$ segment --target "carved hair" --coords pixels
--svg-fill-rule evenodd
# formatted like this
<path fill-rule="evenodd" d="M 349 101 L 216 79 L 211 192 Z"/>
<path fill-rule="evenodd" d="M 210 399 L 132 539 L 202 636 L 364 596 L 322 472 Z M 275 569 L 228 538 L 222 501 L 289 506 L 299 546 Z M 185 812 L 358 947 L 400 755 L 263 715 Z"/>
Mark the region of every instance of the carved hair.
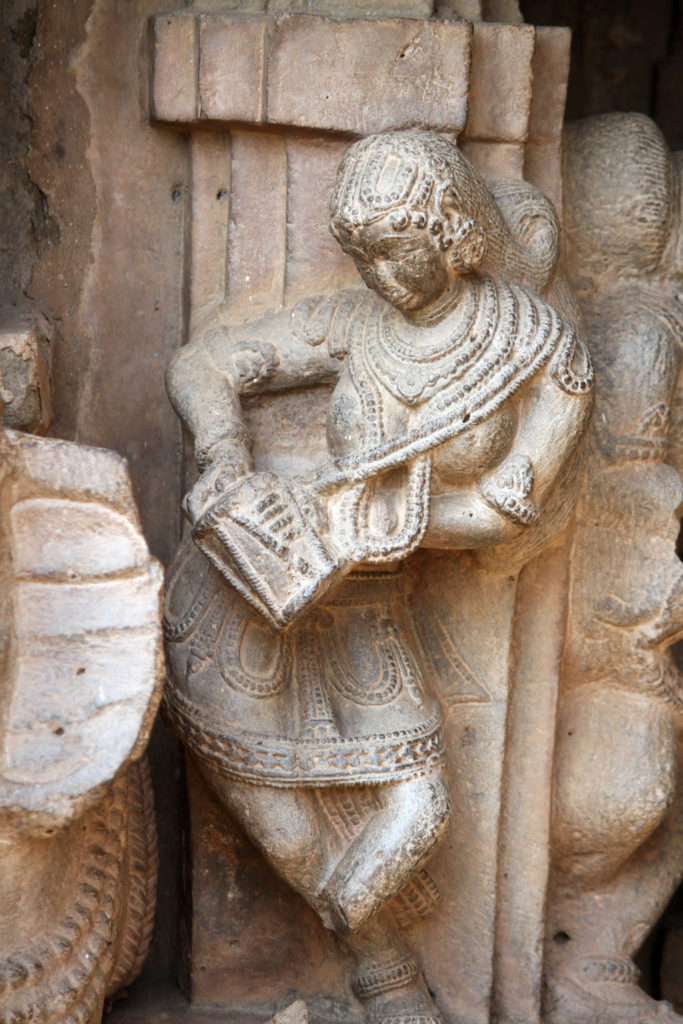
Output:
<path fill-rule="evenodd" d="M 571 250 L 583 268 L 597 272 L 610 269 L 620 272 L 653 272 L 660 266 L 675 217 L 677 178 L 665 140 L 654 122 L 644 115 L 632 113 L 612 113 L 590 117 L 567 127 L 565 137 L 564 179 L 565 197 L 565 225 Z"/>
<path fill-rule="evenodd" d="M 403 231 L 410 225 L 429 230 L 438 237 L 442 250 L 450 249 L 450 259 L 456 269 L 464 271 L 480 267 L 530 285 L 541 292 L 549 282 L 556 262 L 558 233 L 556 217 L 548 201 L 529 185 L 537 208 L 553 225 L 543 253 L 527 246 L 524 238 L 511 231 L 483 178 L 456 146 L 438 133 L 414 129 L 371 135 L 353 144 L 342 159 L 330 207 L 331 231 L 340 242 L 357 228 L 387 215 L 394 230 Z"/>

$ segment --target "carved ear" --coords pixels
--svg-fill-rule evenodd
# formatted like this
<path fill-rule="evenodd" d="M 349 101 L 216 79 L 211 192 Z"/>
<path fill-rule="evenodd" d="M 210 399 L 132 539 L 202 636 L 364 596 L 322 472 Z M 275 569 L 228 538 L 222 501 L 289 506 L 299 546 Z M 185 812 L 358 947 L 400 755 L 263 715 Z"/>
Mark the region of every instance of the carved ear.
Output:
<path fill-rule="evenodd" d="M 445 222 L 444 238 L 445 244 L 451 243 L 450 260 L 454 269 L 464 272 L 476 269 L 483 262 L 487 249 L 487 238 L 484 230 L 473 217 L 464 215 L 461 211 L 453 188 L 449 185 L 444 190 L 440 198 L 440 209 Z"/>
<path fill-rule="evenodd" d="M 461 228 L 455 235 L 454 242 L 450 255 L 451 263 L 455 270 L 464 271 L 473 270 L 480 266 L 484 259 L 487 249 L 487 238 L 483 229 L 468 218 Z"/>

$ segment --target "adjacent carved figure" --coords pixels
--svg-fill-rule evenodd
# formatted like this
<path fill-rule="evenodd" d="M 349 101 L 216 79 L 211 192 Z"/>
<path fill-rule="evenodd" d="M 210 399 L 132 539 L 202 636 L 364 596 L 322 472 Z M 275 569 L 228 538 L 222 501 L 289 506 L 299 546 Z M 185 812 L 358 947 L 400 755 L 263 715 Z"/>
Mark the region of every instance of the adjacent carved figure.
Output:
<path fill-rule="evenodd" d="M 149 553 L 141 533 L 124 461 L 113 453 L 22 433 L 0 426 L 0 825 L 0 1022 L 39 1021 L 43 1024 L 100 1024 L 104 1002 L 137 976 L 151 941 L 156 891 L 156 838 L 151 780 L 144 752 L 159 701 L 162 678 L 160 612 L 161 570 Z M 33 427 L 49 422 L 48 366 L 42 362 L 42 318 L 10 322 L 0 339 L 0 414 L 5 397 L 12 423 Z"/>
<path fill-rule="evenodd" d="M 600 1024 L 681 1020 L 663 1004 L 655 1004 L 639 987 L 632 957 L 657 920 L 683 874 L 683 808 L 678 756 L 682 704 L 681 676 L 669 648 L 683 633 L 683 567 L 675 553 L 683 491 L 681 482 L 680 413 L 675 410 L 680 374 L 680 347 L 683 336 L 680 170 L 654 123 L 639 114 L 610 114 L 588 119 L 567 129 L 565 164 L 565 214 L 572 279 L 586 316 L 587 332 L 599 382 L 586 484 L 578 507 L 572 557 L 572 577 L 557 735 L 553 853 L 555 865 L 548 919 L 546 1014 L 549 1021 Z"/>
<path fill-rule="evenodd" d="M 200 477 L 185 500 L 195 539 L 180 550 L 167 589 L 166 624 L 171 675 L 165 702 L 167 716 L 188 745 L 209 785 L 276 869 L 339 935 L 355 958 L 353 990 L 374 1023 L 433 1024 L 441 1019 L 395 922 L 427 912 L 439 895 L 422 867 L 449 825 L 439 705 L 431 694 L 429 653 L 419 645 L 406 601 L 403 562 L 418 545 L 448 550 L 495 549 L 518 565 L 562 530 L 570 516 L 591 402 L 592 370 L 576 326 L 568 291 L 556 274 L 558 230 L 552 207 L 535 189 L 519 182 L 490 190 L 457 148 L 436 133 L 412 130 L 367 137 L 350 147 L 341 165 L 331 205 L 331 229 L 369 288 L 314 299 L 244 326 L 208 323 L 176 357 L 167 376 L 172 403 L 193 434 Z M 255 467 L 238 396 L 323 382 L 333 384 L 327 423 L 327 462 L 315 472 L 286 480 Z"/>

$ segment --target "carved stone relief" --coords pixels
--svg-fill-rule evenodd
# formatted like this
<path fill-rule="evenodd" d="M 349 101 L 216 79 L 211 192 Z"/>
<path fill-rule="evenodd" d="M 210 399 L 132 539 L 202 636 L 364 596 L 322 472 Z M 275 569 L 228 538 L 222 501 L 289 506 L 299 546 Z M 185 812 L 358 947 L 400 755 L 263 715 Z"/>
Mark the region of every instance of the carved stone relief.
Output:
<path fill-rule="evenodd" d="M 0 426 L 0 666 L 2 674 L 0 800 L 0 1022 L 38 1020 L 45 1024 L 99 1024 L 104 1002 L 136 977 L 151 939 L 156 889 L 156 840 L 151 782 L 144 752 L 158 704 L 162 677 L 159 617 L 161 570 L 149 554 L 140 530 L 125 463 L 114 453 L 28 435 Z M 0 334 L 0 383 L 6 420 L 16 426 L 45 429 L 49 422 L 49 331 L 43 317 L 30 313 L 9 320 Z"/>
<path fill-rule="evenodd" d="M 153 110 L 156 119 L 190 133 L 193 185 L 191 198 L 190 317 L 193 343 L 174 366 L 169 382 L 177 405 L 220 378 L 235 338 L 230 375 L 242 397 L 221 390 L 214 424 L 189 422 L 203 476 L 188 500 L 197 538 L 219 565 L 201 586 L 206 564 L 195 551 L 171 581 L 167 617 L 178 677 L 186 676 L 189 687 L 212 675 L 229 700 L 256 710 L 227 736 L 220 701 L 208 733 L 201 712 L 192 732 L 262 782 L 261 752 L 272 771 L 284 751 L 252 744 L 254 733 L 302 737 L 290 697 L 301 663 L 315 683 L 315 663 L 333 639 L 340 652 L 329 654 L 345 684 L 324 683 L 333 699 L 353 708 L 359 666 L 346 655 L 355 618 L 350 605 L 334 605 L 335 581 L 371 595 L 364 579 L 355 580 L 352 557 L 354 532 L 366 544 L 395 517 L 405 548 L 421 539 L 430 447 L 394 476 L 398 497 L 348 509 L 338 500 L 342 477 L 330 479 L 324 440 L 332 387 L 356 330 L 384 308 L 363 306 L 356 267 L 329 233 L 327 212 L 340 160 L 349 146 L 344 135 L 434 122 L 494 181 L 493 194 L 480 182 L 471 198 L 491 232 L 484 264 L 494 284 L 474 299 L 469 313 L 485 322 L 488 311 L 530 302 L 552 307 L 559 319 L 549 328 L 548 350 L 535 349 L 529 373 L 540 372 L 556 346 L 570 343 L 576 310 L 557 268 L 557 219 L 550 205 L 522 176 L 525 172 L 561 204 L 559 153 L 569 37 L 563 30 L 541 30 L 526 25 L 289 17 L 240 17 L 222 11 L 156 19 L 154 34 Z M 531 684 L 511 686 L 511 648 L 534 636 L 546 616 L 553 627 L 565 606 L 562 581 L 554 586 L 554 598 L 526 625 L 515 607 L 521 602 L 518 573 L 562 526 L 562 511 L 571 507 L 575 473 L 559 473 L 555 510 L 534 523 L 536 507 L 529 499 L 534 467 L 522 456 L 477 494 L 491 520 L 527 537 L 502 548 L 506 561 L 422 548 L 387 578 L 360 618 L 368 623 L 363 648 L 388 684 L 385 706 L 411 707 L 407 668 L 423 690 L 423 716 L 434 706 L 443 719 L 443 751 L 430 739 L 434 770 L 443 773 L 456 830 L 450 829 L 428 866 L 428 876 L 415 876 L 408 904 L 415 912 L 401 910 L 395 897 L 390 915 L 411 929 L 410 942 L 445 1017 L 488 1021 L 495 964 L 506 928 L 520 939 L 509 946 L 509 962 L 514 969 L 521 947 L 530 962 L 523 1000 L 513 974 L 497 970 L 497 996 L 539 1013 L 555 681 L 546 704 L 535 708 Z M 413 997 L 428 1016 L 437 1013 L 414 984 L 369 1004 L 353 997 L 337 946 L 312 913 L 272 874 L 267 874 L 191 762 L 189 765 L 193 906 L 187 959 L 188 990 L 198 1003 L 247 1007 L 263 1016 L 284 1005 L 291 986 L 322 1016 L 341 1006 L 349 1019 Z M 230 562 L 230 534 L 244 530 L 229 502 L 240 490 L 258 517 L 252 484 L 273 489 L 276 502 L 300 511 L 298 543 L 330 620 L 327 634 L 311 624 L 328 619 L 315 611 L 277 636 L 265 624 L 283 623 L 293 614 L 306 584 L 278 571 L 278 551 L 266 545 L 249 556 L 270 558 L 272 589 L 255 589 L 247 577 L 267 577 Z M 401 412 L 396 422 L 376 426 L 398 436 L 439 400 L 443 385 L 456 390 L 447 350 L 436 375 L 417 364 L 413 384 L 401 373 L 402 352 L 413 344 L 415 329 L 398 314 L 369 333 L 367 370 L 373 380 L 385 370 L 393 376 L 386 401 Z M 528 748 L 524 710 L 532 702 L 530 732 L 545 737 L 530 757 L 540 799 L 528 820 L 502 819 L 502 802 L 516 804 L 504 762 L 510 693 L 518 695 L 520 727 L 513 742 Z M 336 837 L 330 863 L 354 840 L 354 830 L 381 816 L 381 807 L 349 808 L 345 823 L 330 827 L 329 813 L 318 811 L 324 833 Z M 211 509 L 213 456 L 258 475 L 226 492 L 222 510 Z M 236 640 L 246 629 L 246 606 L 220 582 L 225 570 L 244 595 L 250 591 L 266 620 L 252 615 L 241 652 L 249 671 L 223 641 L 228 632 Z M 172 642 L 179 621 L 189 628 L 188 574 L 197 573 L 197 607 L 208 609 L 192 638 Z M 501 868 L 499 850 L 519 864 L 529 828 L 546 853 L 511 875 Z M 175 682 L 166 713 L 181 727 L 189 721 L 186 684 Z M 323 730 L 334 716 L 314 694 L 302 705 Z M 446 231 L 432 258 L 445 261 L 467 219 Z M 515 434 L 506 394 L 501 399 L 500 451 Z M 448 96 L 436 113 L 429 83 L 450 74 Z M 518 909 L 505 920 L 496 912 L 496 884 L 509 886 L 505 903 Z M 307 513 L 329 500 L 335 528 L 316 522 Z M 412 99 L 397 106 L 390 84 L 398 72 Z M 221 368 L 209 376 L 191 356 L 202 348 Z M 283 78 L 295 63 L 307 72 L 307 89 Z M 383 625 L 382 602 L 390 601 L 397 624 L 395 637 Z M 357 74 L 347 75 L 344 61 L 328 61 L 324 54 L 348 52 Z M 339 527 L 347 536 L 340 553 L 324 549 Z M 367 476 L 348 481 L 358 495 L 371 491 Z M 554 639 L 540 653 L 552 666 L 558 642 Z M 438 237 L 412 224 L 404 237 Z M 279 352 L 295 343 L 299 365 Z M 299 491 L 299 479 L 316 477 L 307 495 Z M 528 575 L 527 587 L 540 586 L 544 573 Z M 483 241 L 472 232 L 472 261 Z M 245 80 L 262 83 L 257 90 L 240 91 Z M 202 704 L 203 691 L 189 692 L 194 706 Z M 331 791 L 332 774 L 313 794 Z M 236 693 L 225 677 L 247 683 Z M 299 757 L 301 742 L 283 753 Z M 489 616 L 482 640 L 481 609 Z"/>
<path fill-rule="evenodd" d="M 683 332 L 681 299 L 680 166 L 652 121 L 638 114 L 611 114 L 578 122 L 567 129 L 565 144 L 565 215 L 570 273 L 581 302 L 599 383 L 586 482 L 578 504 L 571 557 L 571 592 L 564 649 L 555 774 L 553 873 L 549 895 L 547 1020 L 554 1021 L 681 1020 L 663 1004 L 656 1006 L 637 986 L 638 974 L 632 959 L 683 876 L 683 844 L 678 756 L 682 680 L 670 648 L 683 634 L 683 567 L 676 553 L 683 488 L 681 483 L 680 348 Z"/>
<path fill-rule="evenodd" d="M 555 660 L 561 638 L 540 644 L 534 632 L 546 614 L 521 605 L 548 577 L 538 552 L 555 543 L 549 566 L 562 588 L 548 594 L 550 616 L 561 626 L 564 547 L 556 545 L 572 513 L 592 403 L 592 370 L 569 291 L 557 267 L 559 231 L 554 209 L 539 191 L 520 181 L 500 182 L 491 190 L 453 143 L 434 133 L 412 130 L 369 136 L 351 147 L 341 163 L 331 203 L 331 230 L 371 291 L 352 289 L 303 300 L 293 307 L 240 325 L 221 315 L 198 317 L 195 340 L 178 354 L 168 374 L 170 398 L 193 434 L 200 476 L 184 503 L 193 531 L 170 574 L 166 615 L 172 683 L 166 698 L 166 715 L 188 745 L 206 783 L 272 865 L 341 939 L 353 957 L 352 991 L 370 1021 L 441 1020 L 414 955 L 401 935 L 403 927 L 431 915 L 440 889 L 423 865 L 447 832 L 452 792 L 460 798 L 459 764 L 447 764 L 441 705 L 490 699 L 491 678 L 477 678 L 457 648 L 471 610 L 465 601 L 461 623 L 444 614 L 436 578 L 464 572 L 475 604 L 482 581 L 491 582 L 524 621 L 507 623 L 523 653 L 517 659 L 519 701 L 529 673 Z M 238 397 L 320 384 L 331 382 L 325 444 L 308 473 L 300 462 L 276 473 L 253 445 Z M 515 928 L 514 894 L 493 932 L 500 931 L 499 1000 L 524 1004 L 525 995 L 505 971 L 526 940 Z M 449 1003 L 448 979 L 440 978 L 426 939 L 431 989 Z M 417 548 L 459 555 L 429 555 L 407 575 L 401 566 Z M 523 980 L 531 1001 L 540 998 L 540 975 Z M 502 854 L 512 856 L 517 837 L 511 823 Z M 466 896 L 473 910 L 482 894 L 474 888 Z M 479 622 L 483 648 L 496 647 Z"/>
<path fill-rule="evenodd" d="M 101 71 L 116 12 L 97 2 L 68 71 L 89 160 L 54 171 L 51 146 L 35 149 L 32 170 L 60 218 L 67 243 L 43 260 L 37 282 L 60 281 L 85 227 L 98 240 L 86 287 L 59 297 L 63 379 L 88 370 L 66 424 L 131 453 L 152 543 L 173 544 L 172 507 L 182 479 L 171 466 L 169 412 L 132 426 L 143 385 L 118 398 L 131 372 L 159 391 L 153 371 L 187 327 L 190 338 L 167 373 L 170 398 L 192 435 L 196 463 L 184 467 L 186 533 L 167 584 L 166 629 L 170 668 L 164 715 L 186 745 L 191 822 L 185 972 L 196 1015 L 279 1022 L 606 1024 L 678 1019 L 639 990 L 633 956 L 681 876 L 678 749 L 679 676 L 669 647 L 681 636 L 680 571 L 675 553 L 680 497 L 678 167 L 649 121 L 625 116 L 574 126 L 560 147 L 569 44 L 567 32 L 524 25 L 515 0 L 388 0 L 369 6 L 356 0 L 213 0 L 166 12 L 151 20 L 151 123 L 139 118 L 137 81 L 118 126 L 101 116 L 121 82 Z M 141 758 L 158 697 L 158 575 L 139 532 L 128 480 L 117 456 L 17 433 L 48 428 L 51 327 L 38 314 L 10 311 L 0 321 L 0 383 L 6 426 L 0 437 L 3 711 L 0 1020 L 99 1021 L 103 1002 L 135 976 L 149 940 L 155 871 L 149 781 Z M 128 36 L 115 36 L 121 78 L 146 77 L 142 24 L 151 7 L 136 3 Z M 157 283 L 132 282 L 127 254 L 149 245 Z M 122 140 L 136 149 L 138 180 L 116 174 Z M 60 115 L 48 104 L 33 111 L 44 142 Z M 86 219 L 71 218 L 63 184 L 75 179 Z M 152 340 L 138 352 L 132 310 Z"/>

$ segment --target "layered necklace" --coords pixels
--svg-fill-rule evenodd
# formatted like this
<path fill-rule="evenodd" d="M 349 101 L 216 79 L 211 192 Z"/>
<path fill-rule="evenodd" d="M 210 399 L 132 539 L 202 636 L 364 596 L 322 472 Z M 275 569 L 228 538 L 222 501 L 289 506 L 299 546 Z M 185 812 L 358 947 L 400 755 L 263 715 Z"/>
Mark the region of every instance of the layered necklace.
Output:
<path fill-rule="evenodd" d="M 498 291 L 492 278 L 473 278 L 459 295 L 455 309 L 434 326 L 419 326 L 411 324 L 396 310 L 390 307 L 383 309 L 376 326 L 369 324 L 365 339 L 365 354 L 369 365 L 377 379 L 402 402 L 411 405 L 423 402 L 461 376 L 480 359 L 490 345 L 498 323 Z"/>

